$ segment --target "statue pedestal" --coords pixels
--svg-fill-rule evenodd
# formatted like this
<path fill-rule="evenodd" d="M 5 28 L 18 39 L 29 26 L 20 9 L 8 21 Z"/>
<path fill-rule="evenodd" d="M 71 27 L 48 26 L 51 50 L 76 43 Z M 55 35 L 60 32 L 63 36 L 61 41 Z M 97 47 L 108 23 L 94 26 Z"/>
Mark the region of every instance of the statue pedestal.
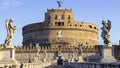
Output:
<path fill-rule="evenodd" d="M 75 59 L 73 58 L 72 57 L 71 62 L 75 62 Z"/>
<path fill-rule="evenodd" d="M 10 48 L 1 48 L 0 51 L 0 64 L 5 65 L 11 65 L 9 66 L 16 65 L 20 65 L 20 63 L 19 62 L 15 60 L 15 49 L 11 47 L 12 48 L 8 47 Z"/>
<path fill-rule="evenodd" d="M 42 63 L 42 62 L 39 58 L 39 56 L 36 56 L 34 62 L 35 63 Z"/>
<path fill-rule="evenodd" d="M 102 62 L 115 62 L 118 61 L 114 58 L 112 50 L 112 45 L 108 45 L 108 46 L 105 45 L 103 49 L 103 57 Z"/>
<path fill-rule="evenodd" d="M 83 57 L 81 56 L 79 56 L 79 61 L 77 62 L 84 62 Z"/>
<path fill-rule="evenodd" d="M 48 60 L 44 59 L 43 58 L 43 62 L 46 62 Z"/>

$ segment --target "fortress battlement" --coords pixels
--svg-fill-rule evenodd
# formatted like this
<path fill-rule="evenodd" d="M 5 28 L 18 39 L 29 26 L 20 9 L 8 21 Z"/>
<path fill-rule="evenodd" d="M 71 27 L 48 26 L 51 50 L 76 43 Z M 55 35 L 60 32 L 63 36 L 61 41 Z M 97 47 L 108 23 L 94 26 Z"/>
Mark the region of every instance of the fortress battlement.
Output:
<path fill-rule="evenodd" d="M 64 52 L 71 52 L 71 50 L 75 50 L 73 51 L 77 52 L 79 48 L 78 47 L 70 46 L 61 47 L 57 46 L 50 46 L 52 47 L 48 46 L 36 46 L 38 47 L 32 46 L 20 46 L 22 47 L 18 46 L 15 46 L 16 53 L 17 52 L 32 52 L 36 53 L 38 50 L 39 48 L 40 52 L 48 51 L 46 52 L 55 52 L 59 51 Z M 102 48 L 102 46 L 84 46 L 81 48 L 82 52 L 99 52 Z"/>

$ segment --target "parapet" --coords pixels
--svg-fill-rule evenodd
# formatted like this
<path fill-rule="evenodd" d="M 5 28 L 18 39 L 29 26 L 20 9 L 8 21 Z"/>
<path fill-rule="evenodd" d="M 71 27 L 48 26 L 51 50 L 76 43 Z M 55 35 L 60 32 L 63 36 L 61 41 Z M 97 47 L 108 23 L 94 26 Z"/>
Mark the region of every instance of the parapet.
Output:
<path fill-rule="evenodd" d="M 54 46 L 36 46 L 38 47 L 32 46 L 20 46 L 22 47 L 18 46 L 16 47 L 15 45 L 16 52 L 19 52 L 17 53 L 22 52 L 26 52 L 24 53 L 28 52 L 32 52 L 36 53 L 38 50 L 39 48 L 40 52 L 48 51 L 46 52 L 55 52 L 59 51 L 64 52 L 71 52 L 72 48 L 76 53 L 78 51 L 78 47 L 72 46 L 66 46 L 62 47 Z M 102 48 L 102 46 L 95 45 L 97 46 L 84 46 L 81 48 L 83 52 L 96 52 L 101 50 Z"/>

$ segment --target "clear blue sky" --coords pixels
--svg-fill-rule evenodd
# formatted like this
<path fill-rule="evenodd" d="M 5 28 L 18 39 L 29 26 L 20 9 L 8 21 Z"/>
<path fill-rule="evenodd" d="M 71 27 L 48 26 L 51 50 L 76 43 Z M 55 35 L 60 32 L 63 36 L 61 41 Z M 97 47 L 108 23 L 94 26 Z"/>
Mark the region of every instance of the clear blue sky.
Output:
<path fill-rule="evenodd" d="M 4 43 L 4 41 L 7 35 L 5 25 L 5 20 L 7 19 L 14 18 L 13 26 L 14 25 L 18 26 L 17 27 L 17 31 L 16 29 L 15 34 L 13 41 L 12 42 L 13 45 L 22 45 L 22 27 L 28 24 L 38 22 L 42 22 L 44 19 L 44 13 L 45 13 L 47 9 L 51 9 L 54 8 L 54 9 L 58 8 L 58 6 L 56 2 L 58 0 L 0 0 L 0 44 Z M 101 32 L 100 28 L 102 27 L 101 22 L 103 20 L 108 20 L 108 19 L 112 21 L 112 28 L 110 33 L 111 37 L 112 44 L 118 44 L 118 42 L 120 38 L 120 5 L 120 0 L 61 0 L 63 3 L 63 8 L 65 8 L 72 9 L 74 14 L 75 20 L 77 21 L 81 21 L 90 22 L 98 25 L 99 27 L 99 44 L 103 44 L 103 41 L 100 36 Z"/>

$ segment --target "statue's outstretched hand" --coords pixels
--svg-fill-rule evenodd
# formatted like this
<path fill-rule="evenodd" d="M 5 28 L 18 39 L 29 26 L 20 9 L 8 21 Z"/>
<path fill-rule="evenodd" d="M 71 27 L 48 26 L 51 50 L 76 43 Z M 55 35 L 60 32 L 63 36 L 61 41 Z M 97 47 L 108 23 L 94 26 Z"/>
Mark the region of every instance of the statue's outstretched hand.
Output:
<path fill-rule="evenodd" d="M 14 26 L 15 31 L 16 30 L 16 26 Z"/>

